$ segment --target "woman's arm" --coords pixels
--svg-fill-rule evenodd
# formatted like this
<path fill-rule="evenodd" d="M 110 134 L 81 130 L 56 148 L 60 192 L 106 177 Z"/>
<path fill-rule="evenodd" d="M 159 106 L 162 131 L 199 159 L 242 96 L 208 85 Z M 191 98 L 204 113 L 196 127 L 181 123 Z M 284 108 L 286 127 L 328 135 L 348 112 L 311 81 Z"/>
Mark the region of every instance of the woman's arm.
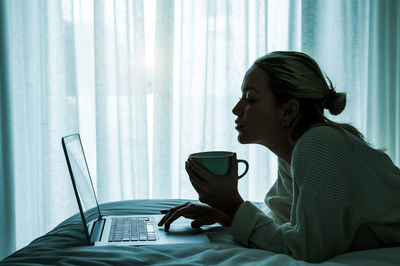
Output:
<path fill-rule="evenodd" d="M 245 246 L 263 249 L 274 252 L 286 254 L 296 259 L 312 262 L 321 262 L 346 251 L 351 244 L 355 231 L 357 220 L 348 219 L 355 214 L 351 207 L 345 205 L 342 201 L 330 199 L 308 191 L 301 191 L 300 196 L 294 208 L 295 217 L 292 218 L 290 222 L 280 225 L 276 223 L 251 203 L 247 201 L 240 206 L 233 219 L 231 228 L 231 232 L 235 239 Z"/>
<path fill-rule="evenodd" d="M 348 183 L 350 172 L 345 164 L 351 164 L 350 158 L 350 149 L 346 138 L 335 129 L 323 127 L 310 130 L 298 141 L 292 155 L 293 193 L 293 201 L 290 218 L 290 222 L 279 225 L 249 202 L 242 204 L 236 213 L 232 222 L 232 233 L 236 240 L 247 246 L 260 248 L 279 253 L 285 253 L 295 258 L 315 262 L 321 261 L 342 253 L 348 249 L 361 222 L 358 214 L 359 210 L 355 208 L 351 200 L 351 189 Z"/>

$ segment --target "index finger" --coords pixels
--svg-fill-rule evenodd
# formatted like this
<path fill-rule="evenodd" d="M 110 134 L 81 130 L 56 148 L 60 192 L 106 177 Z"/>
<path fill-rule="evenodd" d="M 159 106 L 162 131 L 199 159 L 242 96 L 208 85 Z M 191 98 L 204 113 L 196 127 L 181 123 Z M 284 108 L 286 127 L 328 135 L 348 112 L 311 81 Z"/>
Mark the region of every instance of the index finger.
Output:
<path fill-rule="evenodd" d="M 185 207 L 180 209 L 176 211 L 169 217 L 168 217 L 164 223 L 165 229 L 165 231 L 169 231 L 170 225 L 172 223 L 179 218 L 183 216 L 188 213 L 190 213 L 188 206 Z"/>
<path fill-rule="evenodd" d="M 191 183 L 195 188 L 197 192 L 199 190 L 196 188 L 203 187 L 204 187 L 204 182 L 203 178 L 196 173 L 194 171 L 190 166 L 188 162 L 186 162 L 185 167 L 186 170 L 189 176 Z"/>
<path fill-rule="evenodd" d="M 211 173 L 201 166 L 201 165 L 191 158 L 189 158 L 187 162 L 188 162 L 189 167 L 201 178 L 209 176 L 213 176 L 213 174 Z"/>

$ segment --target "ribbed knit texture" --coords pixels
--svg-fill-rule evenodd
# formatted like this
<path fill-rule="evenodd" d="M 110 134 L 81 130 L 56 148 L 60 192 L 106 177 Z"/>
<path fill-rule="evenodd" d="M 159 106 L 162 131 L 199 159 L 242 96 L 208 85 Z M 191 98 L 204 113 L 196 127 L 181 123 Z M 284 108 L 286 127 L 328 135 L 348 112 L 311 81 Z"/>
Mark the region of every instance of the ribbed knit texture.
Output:
<path fill-rule="evenodd" d="M 271 218 L 248 202 L 243 203 L 235 214 L 231 228 L 232 236 L 244 245 L 287 254 L 297 259 L 313 262 L 320 262 L 347 251 L 400 245 L 400 171 L 386 154 L 374 149 L 350 134 L 328 126 L 320 126 L 308 130 L 297 142 L 292 153 L 291 167 L 283 161 L 279 160 L 278 179 L 267 194 L 265 201 L 271 210 Z"/>

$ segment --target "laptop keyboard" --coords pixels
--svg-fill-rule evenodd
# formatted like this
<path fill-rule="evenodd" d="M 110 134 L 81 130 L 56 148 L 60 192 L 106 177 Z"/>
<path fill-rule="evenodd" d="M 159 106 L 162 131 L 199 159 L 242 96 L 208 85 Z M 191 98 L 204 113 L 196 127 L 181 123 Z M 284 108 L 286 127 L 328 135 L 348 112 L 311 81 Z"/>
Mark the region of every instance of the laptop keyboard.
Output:
<path fill-rule="evenodd" d="M 156 241 L 156 235 L 154 223 L 147 217 L 123 217 L 119 218 L 112 218 L 111 229 L 108 242 L 136 241 Z"/>

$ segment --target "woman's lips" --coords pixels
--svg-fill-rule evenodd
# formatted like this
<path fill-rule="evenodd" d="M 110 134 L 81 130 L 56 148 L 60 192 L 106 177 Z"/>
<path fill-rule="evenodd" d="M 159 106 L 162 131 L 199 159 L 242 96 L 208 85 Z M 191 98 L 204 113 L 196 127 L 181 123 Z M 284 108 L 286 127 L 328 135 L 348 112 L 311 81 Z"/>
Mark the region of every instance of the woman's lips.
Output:
<path fill-rule="evenodd" d="M 235 129 L 238 130 L 242 129 L 244 126 L 242 125 L 236 125 Z"/>
<path fill-rule="evenodd" d="M 235 129 L 238 130 L 242 129 L 244 127 L 240 122 L 238 118 L 236 121 L 235 119 L 235 125 L 236 123 Z"/>

